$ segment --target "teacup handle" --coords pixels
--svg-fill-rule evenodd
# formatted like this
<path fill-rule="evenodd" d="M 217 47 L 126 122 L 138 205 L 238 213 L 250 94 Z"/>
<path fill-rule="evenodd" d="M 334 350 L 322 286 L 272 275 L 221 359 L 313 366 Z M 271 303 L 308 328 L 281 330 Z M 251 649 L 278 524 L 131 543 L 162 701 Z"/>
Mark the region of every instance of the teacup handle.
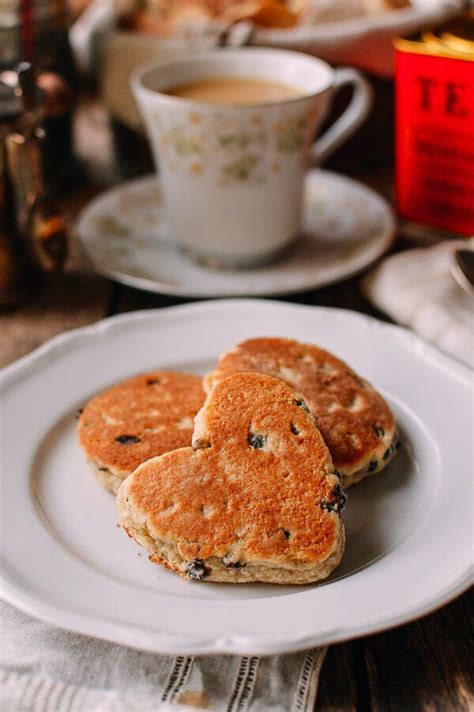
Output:
<path fill-rule="evenodd" d="M 366 119 L 373 105 L 373 90 L 368 81 L 356 70 L 349 68 L 336 68 L 335 73 L 335 81 L 333 86 L 334 92 L 343 86 L 349 84 L 353 86 L 353 94 L 350 104 L 344 112 L 313 145 L 311 151 L 311 159 L 317 163 L 322 163 L 353 134 Z"/>

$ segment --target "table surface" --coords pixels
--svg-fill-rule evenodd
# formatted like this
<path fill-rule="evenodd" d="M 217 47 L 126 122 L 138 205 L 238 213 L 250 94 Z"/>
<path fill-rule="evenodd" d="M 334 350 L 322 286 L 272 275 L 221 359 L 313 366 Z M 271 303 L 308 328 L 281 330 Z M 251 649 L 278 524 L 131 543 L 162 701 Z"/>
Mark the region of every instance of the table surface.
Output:
<path fill-rule="evenodd" d="M 472 635 L 473 620 L 472 591 L 434 613 L 420 620 L 387 632 L 330 647 L 323 669 L 316 707 L 317 712 L 417 711 L 462 712 L 474 709 L 474 679 Z M 51 276 L 33 300 L 18 309 L 0 314 L 0 367 L 27 353 L 57 333 L 94 322 L 106 316 L 132 310 L 162 307 L 182 303 L 187 300 L 141 292 L 109 281 L 92 273 L 80 263 L 73 250 L 65 274 Z M 101 106 L 93 104 L 83 106 L 76 117 L 76 144 L 89 169 L 89 181 L 64 201 L 64 207 L 71 220 L 88 200 L 115 179 L 110 160 L 110 140 Z M 347 308 L 384 318 L 365 301 L 358 288 L 358 279 L 351 279 L 341 284 L 287 298 L 291 302 Z M 389 168 L 357 176 L 361 180 L 392 199 L 392 173 Z"/>

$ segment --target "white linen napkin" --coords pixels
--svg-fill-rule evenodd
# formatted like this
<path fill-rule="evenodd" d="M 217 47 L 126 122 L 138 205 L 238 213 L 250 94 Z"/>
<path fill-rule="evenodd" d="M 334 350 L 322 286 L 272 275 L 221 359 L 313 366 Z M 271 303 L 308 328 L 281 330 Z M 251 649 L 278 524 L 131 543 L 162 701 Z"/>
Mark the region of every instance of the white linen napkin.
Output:
<path fill-rule="evenodd" d="M 293 654 L 268 657 L 220 655 L 203 657 L 189 656 L 164 656 L 136 650 L 69 632 L 33 619 L 5 602 L 0 607 L 0 619 L 2 623 L 2 639 L 0 647 L 0 709 L 9 712 L 188 712 L 194 710 L 211 710 L 215 712 L 309 712 L 314 709 L 320 672 L 327 648 L 319 648 Z"/>
<path fill-rule="evenodd" d="M 386 313 L 395 321 L 412 329 L 447 353 L 469 365 L 474 366 L 474 339 L 473 298 L 466 294 L 456 282 L 451 273 L 451 262 L 454 251 L 458 249 L 468 249 L 472 243 L 467 240 L 448 240 L 429 248 L 410 249 L 391 256 L 362 280 L 362 289 L 369 300 L 378 308 Z"/>

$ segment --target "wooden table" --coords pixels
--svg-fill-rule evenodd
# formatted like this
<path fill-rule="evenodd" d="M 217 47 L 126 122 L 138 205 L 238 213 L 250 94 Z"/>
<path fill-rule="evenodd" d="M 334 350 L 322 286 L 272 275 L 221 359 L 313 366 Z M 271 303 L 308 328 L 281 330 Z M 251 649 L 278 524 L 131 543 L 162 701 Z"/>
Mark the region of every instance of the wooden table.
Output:
<path fill-rule="evenodd" d="M 474 677 L 472 636 L 473 618 L 472 591 L 423 619 L 387 632 L 331 647 L 324 664 L 316 707 L 317 712 L 429 712 L 467 712 L 474 709 Z M 51 277 L 34 300 L 18 309 L 0 315 L 0 367 L 29 352 L 55 334 L 94 322 L 106 316 L 132 310 L 161 307 L 181 303 L 187 300 L 140 292 L 111 282 L 93 274 L 81 265 L 73 253 L 66 272 L 62 275 Z M 77 191 L 65 201 L 65 207 L 71 217 L 114 176 L 110 168 L 109 140 L 100 106 L 85 106 L 77 118 L 77 141 L 81 154 L 89 160 L 92 178 L 86 186 Z M 363 298 L 358 288 L 358 279 L 351 279 L 341 284 L 291 297 L 290 302 L 348 308 L 383 318 Z M 390 168 L 358 177 L 390 198 L 392 184 Z"/>

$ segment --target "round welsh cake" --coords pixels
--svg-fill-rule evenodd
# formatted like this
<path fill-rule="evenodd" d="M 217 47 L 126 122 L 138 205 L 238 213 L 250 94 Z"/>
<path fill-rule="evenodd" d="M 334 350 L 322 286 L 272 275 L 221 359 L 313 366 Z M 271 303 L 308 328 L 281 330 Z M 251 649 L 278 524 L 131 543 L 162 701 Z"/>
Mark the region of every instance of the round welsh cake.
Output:
<path fill-rule="evenodd" d="M 88 402 L 80 414 L 78 426 L 78 440 L 88 460 L 101 483 L 108 489 L 116 493 L 122 481 L 139 465 L 150 458 L 190 444 L 193 430 L 193 419 L 204 400 L 201 378 L 194 375 L 164 370 L 157 370 L 130 378 L 104 391 Z"/>

